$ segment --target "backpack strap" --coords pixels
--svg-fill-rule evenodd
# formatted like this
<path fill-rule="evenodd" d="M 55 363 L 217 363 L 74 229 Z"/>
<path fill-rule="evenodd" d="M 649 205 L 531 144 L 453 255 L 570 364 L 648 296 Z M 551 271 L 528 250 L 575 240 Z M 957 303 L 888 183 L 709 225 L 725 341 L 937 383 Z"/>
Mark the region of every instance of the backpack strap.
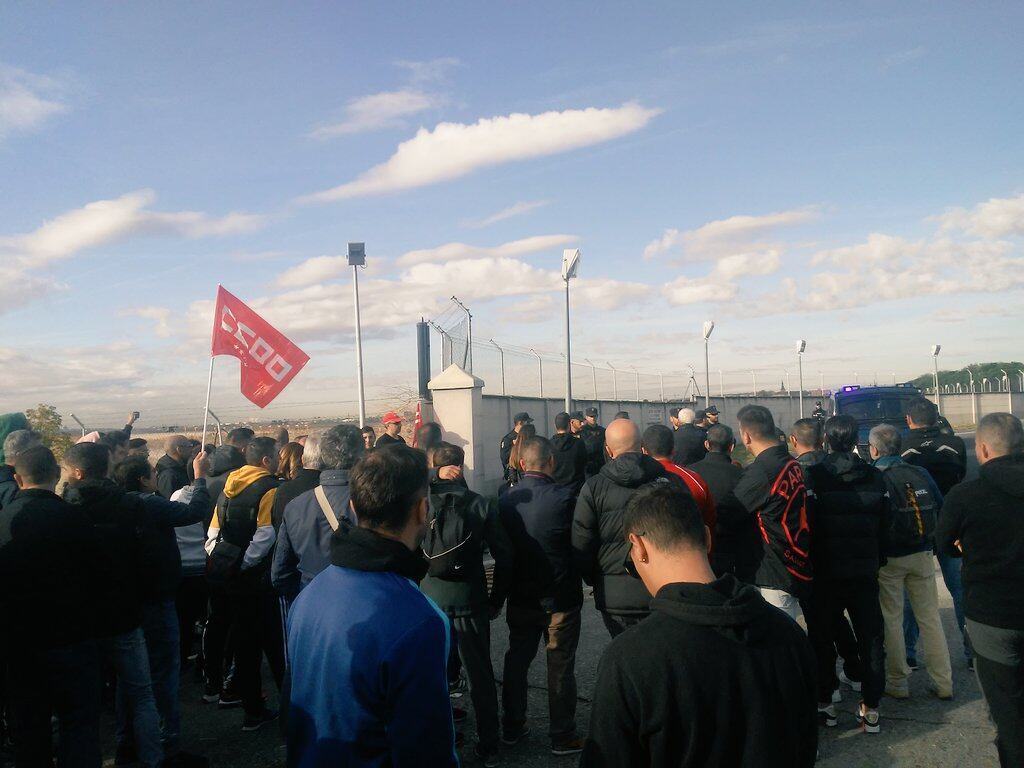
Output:
<path fill-rule="evenodd" d="M 339 527 L 339 521 L 324 491 L 322 486 L 318 485 L 314 490 L 314 495 L 318 502 L 324 515 L 333 531 L 337 531 Z"/>

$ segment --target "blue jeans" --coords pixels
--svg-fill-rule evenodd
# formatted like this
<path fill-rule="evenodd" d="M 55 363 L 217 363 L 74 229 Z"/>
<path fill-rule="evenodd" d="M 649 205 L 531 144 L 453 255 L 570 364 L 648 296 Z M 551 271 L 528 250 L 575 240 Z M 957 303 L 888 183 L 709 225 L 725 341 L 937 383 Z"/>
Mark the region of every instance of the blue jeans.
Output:
<path fill-rule="evenodd" d="M 160 720 L 153 691 L 146 643 L 142 628 L 138 627 L 125 633 L 105 638 L 100 642 L 115 672 L 117 680 L 117 694 L 116 703 L 118 727 L 117 739 L 119 746 L 125 741 L 129 727 L 132 731 L 135 753 L 140 764 L 149 768 L 154 768 L 162 762 L 164 755 L 161 743 Z"/>
<path fill-rule="evenodd" d="M 158 712 L 162 721 L 162 739 L 165 752 L 168 756 L 178 751 L 181 720 L 179 696 L 180 674 L 180 633 L 175 600 L 143 605 L 142 626 L 147 647 L 153 690 Z"/>
<path fill-rule="evenodd" d="M 968 638 L 965 632 L 965 618 L 962 605 L 963 595 L 961 576 L 962 558 L 937 554 L 938 559 L 944 583 L 952 598 L 957 625 L 963 638 L 965 658 L 969 660 L 973 658 L 973 652 Z M 907 658 L 916 658 L 916 650 L 919 633 L 918 626 L 910 605 L 909 598 L 905 592 L 904 619 L 904 632 Z"/>

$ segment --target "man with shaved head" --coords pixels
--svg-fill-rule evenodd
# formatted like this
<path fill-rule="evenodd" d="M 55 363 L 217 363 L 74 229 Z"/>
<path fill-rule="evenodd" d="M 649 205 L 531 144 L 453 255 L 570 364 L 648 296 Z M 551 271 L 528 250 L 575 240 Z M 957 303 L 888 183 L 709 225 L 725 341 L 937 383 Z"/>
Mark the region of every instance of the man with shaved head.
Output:
<path fill-rule="evenodd" d="M 976 672 L 997 730 L 997 746 L 1002 766 L 1024 766 L 1024 430 L 1019 419 L 1008 413 L 991 413 L 980 420 L 974 445 L 980 466 L 979 477 L 956 484 L 946 496 L 936 529 L 936 543 L 941 554 L 963 558 L 964 611 L 968 633 L 976 656 Z"/>
<path fill-rule="evenodd" d="M 615 637 L 648 615 L 650 608 L 650 597 L 642 583 L 628 574 L 625 567 L 628 548 L 623 531 L 623 516 L 626 505 L 639 488 L 657 481 L 675 483 L 686 488 L 680 479 L 666 472 L 660 463 L 641 451 L 641 433 L 638 425 L 629 419 L 617 419 L 609 424 L 605 432 L 605 450 L 609 459 L 596 474 L 587 480 L 581 491 L 575 508 L 572 533 L 572 543 L 577 567 L 584 580 L 594 588 L 595 603 L 610 634 Z"/>
<path fill-rule="evenodd" d="M 179 489 L 189 484 L 189 480 L 186 467 L 192 456 L 192 444 L 185 436 L 179 434 L 169 436 L 166 440 L 164 446 L 165 454 L 156 462 L 158 493 L 166 499 L 170 499 L 171 495 Z"/>

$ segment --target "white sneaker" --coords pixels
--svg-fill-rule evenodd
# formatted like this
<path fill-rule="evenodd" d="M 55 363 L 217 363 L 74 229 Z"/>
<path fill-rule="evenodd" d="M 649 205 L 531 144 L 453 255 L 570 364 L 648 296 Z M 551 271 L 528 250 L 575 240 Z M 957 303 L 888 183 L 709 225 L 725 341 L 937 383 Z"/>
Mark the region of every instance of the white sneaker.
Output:
<path fill-rule="evenodd" d="M 842 670 L 839 674 L 839 678 L 840 682 L 849 686 L 853 691 L 857 692 L 861 692 L 862 688 L 861 682 L 854 681 L 848 678 Z"/>
<path fill-rule="evenodd" d="M 819 724 L 826 727 L 835 727 L 838 721 L 836 709 L 832 704 L 825 706 L 818 705 L 818 712 Z"/>
<path fill-rule="evenodd" d="M 865 704 L 861 702 L 858 712 L 858 719 L 864 732 L 875 734 L 880 732 L 880 716 L 878 710 L 867 708 Z"/>
<path fill-rule="evenodd" d="M 831 700 L 833 704 L 837 704 L 842 702 L 842 695 L 841 690 L 838 686 L 832 693 Z"/>

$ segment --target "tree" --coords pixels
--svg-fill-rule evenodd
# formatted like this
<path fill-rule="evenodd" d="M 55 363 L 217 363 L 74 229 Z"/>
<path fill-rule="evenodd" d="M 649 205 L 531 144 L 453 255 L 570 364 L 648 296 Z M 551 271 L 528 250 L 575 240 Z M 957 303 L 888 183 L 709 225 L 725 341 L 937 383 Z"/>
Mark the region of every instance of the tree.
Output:
<path fill-rule="evenodd" d="M 65 450 L 73 444 L 72 437 L 62 430 L 62 419 L 55 406 L 40 403 L 37 407 L 26 411 L 26 416 L 33 430 L 40 434 L 44 444 L 51 449 L 58 461 L 62 458 Z"/>
<path fill-rule="evenodd" d="M 1020 387 L 1018 371 L 1024 369 L 1024 364 L 1017 361 L 1004 362 L 974 363 L 963 369 L 954 371 L 944 370 L 939 370 L 939 377 L 940 387 L 948 385 L 953 389 L 958 382 L 962 386 L 963 392 L 969 392 L 970 382 L 969 370 L 975 380 L 975 390 L 981 393 L 983 378 L 989 379 L 993 390 L 998 390 L 1003 379 L 1001 371 L 1006 370 L 1009 375 L 1009 382 L 1011 389 L 1018 392 Z M 920 388 L 929 390 L 933 387 L 934 381 L 933 373 L 926 373 L 916 378 L 911 383 Z"/>

